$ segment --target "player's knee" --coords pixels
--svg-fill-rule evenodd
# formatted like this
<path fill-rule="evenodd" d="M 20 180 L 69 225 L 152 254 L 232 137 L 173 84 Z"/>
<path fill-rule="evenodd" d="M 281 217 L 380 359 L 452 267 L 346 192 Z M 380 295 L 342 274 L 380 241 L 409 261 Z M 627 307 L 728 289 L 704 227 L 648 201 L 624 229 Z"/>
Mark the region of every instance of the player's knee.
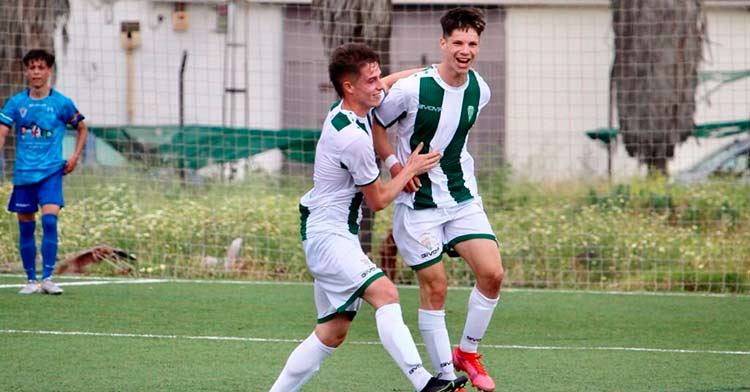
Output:
<path fill-rule="evenodd" d="M 384 287 L 382 291 L 381 298 L 383 304 L 387 304 L 398 303 L 400 298 L 398 292 L 395 285 L 391 284 Z"/>
<path fill-rule="evenodd" d="M 447 280 L 442 278 L 422 284 L 422 297 L 426 299 L 434 308 L 439 309 L 443 307 L 445 303 L 447 295 Z"/>
<path fill-rule="evenodd" d="M 339 347 L 345 340 L 347 335 L 348 329 L 340 328 L 334 329 L 326 329 L 321 331 L 317 334 L 319 339 L 325 346 L 335 348 Z"/>
<path fill-rule="evenodd" d="M 42 217 L 42 224 L 43 232 L 48 235 L 57 233 L 57 225 L 58 219 L 56 215 L 50 214 L 43 214 Z"/>
<path fill-rule="evenodd" d="M 504 270 L 502 265 L 498 265 L 498 266 L 487 271 L 486 271 L 479 276 L 477 276 L 477 282 L 480 287 L 483 291 L 491 293 L 495 293 L 499 292 L 502 282 L 504 278 Z"/>

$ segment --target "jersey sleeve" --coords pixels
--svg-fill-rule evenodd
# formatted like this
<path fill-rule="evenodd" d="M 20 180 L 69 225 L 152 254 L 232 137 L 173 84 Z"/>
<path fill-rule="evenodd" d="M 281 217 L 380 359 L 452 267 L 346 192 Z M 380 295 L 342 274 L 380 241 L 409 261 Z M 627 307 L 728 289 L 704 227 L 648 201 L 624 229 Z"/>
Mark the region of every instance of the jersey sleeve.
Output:
<path fill-rule="evenodd" d="M 405 116 L 408 110 L 405 87 L 406 83 L 404 79 L 401 79 L 396 82 L 385 96 L 381 103 L 374 111 L 376 121 L 381 125 L 386 128 L 390 127 L 397 121 Z"/>
<path fill-rule="evenodd" d="M 374 150 L 368 142 L 366 133 L 359 129 L 351 131 L 361 133 L 356 137 L 343 149 L 340 159 L 342 167 L 346 169 L 350 173 L 358 187 L 369 185 L 377 180 L 380 174 L 377 164 Z"/>
<path fill-rule="evenodd" d="M 78 126 L 79 122 L 86 118 L 79 112 L 74 103 L 71 99 L 65 98 L 63 102 L 63 106 L 61 109 L 61 118 L 65 123 L 70 125 L 74 128 Z"/>
<path fill-rule="evenodd" d="M 12 127 L 15 121 L 15 114 L 17 109 L 15 101 L 12 97 L 5 104 L 0 112 L 0 123 L 8 127 Z"/>

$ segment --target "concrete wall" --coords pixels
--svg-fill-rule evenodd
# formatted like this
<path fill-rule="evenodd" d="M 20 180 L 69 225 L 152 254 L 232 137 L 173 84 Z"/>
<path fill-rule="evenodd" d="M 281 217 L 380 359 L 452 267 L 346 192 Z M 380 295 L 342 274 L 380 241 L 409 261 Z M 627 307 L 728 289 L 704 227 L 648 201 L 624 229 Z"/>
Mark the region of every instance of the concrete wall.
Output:
<path fill-rule="evenodd" d="M 71 0 L 72 13 L 69 24 L 70 41 L 64 51 L 61 38 L 57 40 L 58 65 L 56 87 L 73 98 L 93 125 L 127 124 L 126 105 L 126 51 L 120 45 L 120 22 L 125 21 L 139 21 L 143 45 L 133 52 L 134 74 L 134 124 L 174 124 L 179 122 L 178 78 L 182 52 L 187 49 L 188 57 L 185 75 L 185 123 L 222 125 L 222 101 L 224 73 L 225 34 L 217 31 L 217 16 L 216 5 L 187 4 L 190 25 L 186 32 L 175 32 L 172 26 L 173 4 L 147 1 L 101 1 Z M 242 57 L 246 55 L 249 74 L 249 127 L 280 128 L 281 110 L 281 48 L 282 15 L 279 6 L 250 4 L 247 23 L 249 37 L 246 53 L 240 48 L 235 51 L 236 86 L 242 86 L 244 71 Z M 236 126 L 244 125 L 244 103 L 242 95 L 236 95 Z M 239 41 L 244 41 L 242 9 L 240 9 L 236 31 Z"/>

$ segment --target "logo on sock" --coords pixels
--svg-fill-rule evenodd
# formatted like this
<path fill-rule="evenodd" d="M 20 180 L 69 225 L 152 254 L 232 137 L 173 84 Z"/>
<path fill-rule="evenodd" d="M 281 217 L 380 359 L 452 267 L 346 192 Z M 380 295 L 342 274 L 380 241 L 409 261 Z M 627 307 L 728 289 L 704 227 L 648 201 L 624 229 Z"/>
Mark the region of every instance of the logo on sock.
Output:
<path fill-rule="evenodd" d="M 420 364 L 415 366 L 410 369 L 409 369 L 408 373 L 411 375 L 412 374 L 421 368 L 422 368 L 422 365 Z"/>
<path fill-rule="evenodd" d="M 440 367 L 443 368 L 444 368 L 450 365 L 451 365 L 452 367 L 453 363 L 452 361 L 450 361 L 446 362 L 440 363 Z"/>
<path fill-rule="evenodd" d="M 466 339 L 474 343 L 480 343 L 482 339 L 483 338 L 477 338 L 466 335 Z"/>

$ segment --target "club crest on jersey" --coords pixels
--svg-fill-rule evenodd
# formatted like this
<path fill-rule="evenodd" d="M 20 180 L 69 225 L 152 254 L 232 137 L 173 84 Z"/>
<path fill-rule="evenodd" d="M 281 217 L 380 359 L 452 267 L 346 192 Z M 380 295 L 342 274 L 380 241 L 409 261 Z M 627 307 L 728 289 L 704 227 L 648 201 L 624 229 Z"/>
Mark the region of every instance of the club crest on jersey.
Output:
<path fill-rule="evenodd" d="M 472 105 L 471 105 L 467 107 L 468 122 L 469 121 L 471 121 L 475 113 L 475 107 Z"/>
<path fill-rule="evenodd" d="M 19 110 L 19 112 L 22 118 L 24 118 L 27 113 L 27 111 L 26 107 L 21 107 Z"/>

